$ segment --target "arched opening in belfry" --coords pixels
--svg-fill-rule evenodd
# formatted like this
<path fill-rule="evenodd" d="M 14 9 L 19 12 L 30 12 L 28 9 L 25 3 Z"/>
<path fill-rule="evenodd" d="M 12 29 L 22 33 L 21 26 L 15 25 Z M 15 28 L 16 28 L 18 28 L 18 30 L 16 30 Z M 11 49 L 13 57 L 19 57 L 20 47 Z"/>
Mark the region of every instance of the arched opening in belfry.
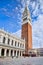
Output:
<path fill-rule="evenodd" d="M 11 56 L 13 56 L 13 50 L 11 50 Z"/>
<path fill-rule="evenodd" d="M 1 55 L 4 56 L 5 49 L 2 49 L 1 51 Z"/>
<path fill-rule="evenodd" d="M 6 54 L 8 57 L 9 55 L 9 49 L 7 49 Z"/>

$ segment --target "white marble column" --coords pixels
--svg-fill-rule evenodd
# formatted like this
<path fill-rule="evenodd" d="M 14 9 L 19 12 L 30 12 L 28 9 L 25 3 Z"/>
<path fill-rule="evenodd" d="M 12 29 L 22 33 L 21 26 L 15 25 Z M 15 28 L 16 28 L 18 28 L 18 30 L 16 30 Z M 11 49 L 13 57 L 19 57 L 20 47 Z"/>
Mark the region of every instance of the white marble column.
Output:
<path fill-rule="evenodd" d="M 11 43 L 12 43 L 12 39 L 10 39 L 10 46 L 12 46 Z"/>
<path fill-rule="evenodd" d="M 6 55 L 6 53 L 7 49 L 5 49 L 4 54 L 5 57 Z"/>
<path fill-rule="evenodd" d="M 0 57 L 1 55 L 1 47 L 0 49 Z"/>
<path fill-rule="evenodd" d="M 14 49 L 13 51 L 13 57 L 14 55 Z"/>
<path fill-rule="evenodd" d="M 14 49 L 14 56 L 16 56 L 16 53 Z"/>
<path fill-rule="evenodd" d="M 17 49 L 16 51 L 16 57 L 17 55 Z"/>
<path fill-rule="evenodd" d="M 7 36 L 5 42 L 6 44 L 7 45 L 8 40 Z"/>
<path fill-rule="evenodd" d="M 3 36 L 1 36 L 1 41 L 0 41 L 2 44 L 3 40 Z"/>
<path fill-rule="evenodd" d="M 21 57 L 22 55 L 22 50 L 21 52 Z"/>
<path fill-rule="evenodd" d="M 9 58 L 11 55 L 11 50 L 9 50 Z"/>
<path fill-rule="evenodd" d="M 19 58 L 20 56 L 20 50 L 19 52 Z"/>

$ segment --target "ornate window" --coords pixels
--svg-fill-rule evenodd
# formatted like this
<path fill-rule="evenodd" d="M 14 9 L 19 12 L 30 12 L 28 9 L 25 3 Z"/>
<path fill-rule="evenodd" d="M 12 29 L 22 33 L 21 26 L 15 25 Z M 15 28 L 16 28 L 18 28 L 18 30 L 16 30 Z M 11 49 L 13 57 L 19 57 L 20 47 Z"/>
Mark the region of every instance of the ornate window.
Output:
<path fill-rule="evenodd" d="M 19 41 L 18 43 L 18 48 L 19 46 Z"/>
<path fill-rule="evenodd" d="M 12 46 L 13 44 L 13 39 L 11 44 Z"/>
<path fill-rule="evenodd" d="M 4 36 L 3 39 L 3 43 L 5 43 L 6 38 Z"/>
<path fill-rule="evenodd" d="M 17 41 L 15 41 L 15 47 L 17 45 Z"/>

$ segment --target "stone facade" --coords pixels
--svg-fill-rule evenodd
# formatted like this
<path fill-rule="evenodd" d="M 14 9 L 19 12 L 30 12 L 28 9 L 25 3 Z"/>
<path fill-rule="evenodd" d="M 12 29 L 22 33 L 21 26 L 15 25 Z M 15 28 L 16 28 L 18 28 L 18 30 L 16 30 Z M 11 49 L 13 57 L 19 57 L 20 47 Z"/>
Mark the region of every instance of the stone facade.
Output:
<path fill-rule="evenodd" d="M 8 33 L 3 30 L 0 30 L 0 56 L 8 57 L 15 56 L 15 57 L 18 56 L 22 56 L 23 52 L 24 54 L 25 48 L 25 41 L 24 40 L 19 38 L 12 34 Z"/>
<path fill-rule="evenodd" d="M 43 56 L 43 48 L 35 48 L 30 50 L 27 52 L 31 55 L 34 54 L 32 55 L 36 54 L 36 56 Z"/>

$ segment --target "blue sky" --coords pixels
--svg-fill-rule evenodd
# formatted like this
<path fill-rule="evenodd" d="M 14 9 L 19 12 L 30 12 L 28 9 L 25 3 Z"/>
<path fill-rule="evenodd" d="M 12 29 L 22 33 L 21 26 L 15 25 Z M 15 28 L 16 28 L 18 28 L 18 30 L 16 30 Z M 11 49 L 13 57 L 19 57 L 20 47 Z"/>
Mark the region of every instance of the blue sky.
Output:
<path fill-rule="evenodd" d="M 21 13 L 19 11 L 19 5 L 18 7 L 19 3 L 21 7 L 21 5 L 18 1 L 14 0 L 0 0 L 0 28 L 4 28 L 6 31 L 11 32 L 15 32 L 19 29 L 21 28 L 21 27 L 18 22 L 20 22 L 19 17 Z"/>
<path fill-rule="evenodd" d="M 20 33 L 21 31 L 22 15 L 23 11 L 24 11 L 25 3 L 24 1 L 26 0 L 0 0 L 0 29 L 4 29 L 5 31 L 9 31 L 8 32 L 17 34 L 18 36 L 22 34 Z M 27 4 L 31 15 L 32 23 L 32 33 L 33 41 L 32 39 L 33 45 L 33 47 L 40 47 L 38 46 L 43 47 L 43 0 L 27 0 Z"/>

